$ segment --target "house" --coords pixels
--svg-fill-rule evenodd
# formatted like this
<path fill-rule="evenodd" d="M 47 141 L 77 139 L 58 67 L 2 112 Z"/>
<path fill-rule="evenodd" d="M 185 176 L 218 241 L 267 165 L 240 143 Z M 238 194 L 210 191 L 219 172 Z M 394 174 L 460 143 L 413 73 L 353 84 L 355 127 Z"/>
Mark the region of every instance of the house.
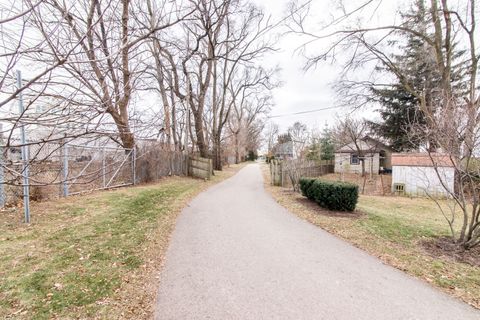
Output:
<path fill-rule="evenodd" d="M 365 173 L 379 174 L 380 172 L 391 171 L 391 160 L 392 150 L 388 146 L 377 140 L 369 137 L 365 137 L 356 143 L 352 142 L 343 146 L 335 151 L 335 173 L 353 173 L 362 174 L 362 158 L 364 159 L 365 165 Z"/>
<path fill-rule="evenodd" d="M 445 154 L 411 153 L 394 153 L 392 156 L 392 193 L 416 196 L 449 197 L 454 191 L 455 167 L 450 157 Z"/>
<path fill-rule="evenodd" d="M 293 141 L 286 141 L 282 143 L 278 143 L 274 148 L 274 154 L 276 159 L 281 159 L 285 160 L 294 158 L 293 143 Z"/>

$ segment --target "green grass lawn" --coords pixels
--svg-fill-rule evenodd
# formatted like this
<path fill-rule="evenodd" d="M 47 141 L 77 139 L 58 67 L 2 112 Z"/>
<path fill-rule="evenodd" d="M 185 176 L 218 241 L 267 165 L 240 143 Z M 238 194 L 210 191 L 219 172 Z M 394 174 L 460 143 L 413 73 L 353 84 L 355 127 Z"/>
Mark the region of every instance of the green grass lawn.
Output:
<path fill-rule="evenodd" d="M 0 318 L 44 319 L 57 318 L 149 318 L 149 314 L 143 310 L 143 315 L 136 315 L 131 309 L 150 307 L 153 301 L 138 301 L 155 298 L 156 284 L 147 289 L 149 283 L 154 282 L 161 264 L 161 257 L 167 245 L 168 236 L 173 229 L 175 218 L 188 199 L 206 187 L 233 174 L 237 169 L 231 168 L 216 175 L 211 182 L 186 178 L 168 178 L 156 184 L 96 193 L 48 202 L 34 204 L 32 210 L 32 225 L 26 226 L 20 222 L 20 210 L 0 214 Z M 144 292 L 149 290 L 150 296 Z"/>
<path fill-rule="evenodd" d="M 419 198 L 371 196 L 360 196 L 359 202 L 357 206 L 357 213 L 334 213 L 328 212 L 299 194 L 288 189 L 269 186 L 268 168 L 264 168 L 265 186 L 279 203 L 302 218 L 344 239 L 358 247 L 378 257 L 386 263 L 424 280 L 461 299 L 475 306 L 480 309 L 480 267 L 454 258 L 437 250 L 429 250 L 423 243 L 434 243 L 436 239 L 450 235 L 448 225 L 435 203 L 427 199 Z M 480 250 L 476 250 L 470 255 L 478 255 Z M 441 205 L 446 206 L 448 202 L 444 201 Z"/>
<path fill-rule="evenodd" d="M 480 267 L 454 259 L 443 254 L 439 251 L 431 252 L 421 246 L 422 242 L 429 241 L 434 242 L 437 238 L 451 236 L 447 223 L 435 204 L 431 200 L 419 198 L 387 197 L 361 196 L 358 205 L 358 210 L 367 213 L 366 217 L 357 221 L 357 226 L 380 240 L 378 244 L 372 246 L 378 251 L 383 239 L 388 247 L 391 243 L 393 248 L 398 250 L 389 253 L 398 259 L 398 263 L 401 267 L 414 275 L 422 278 L 462 298 L 475 306 L 480 307 Z M 475 250 L 471 255 L 478 255 L 479 251 Z M 447 206 L 446 199 L 441 205 Z"/>
<path fill-rule="evenodd" d="M 357 210 L 368 214 L 368 218 L 359 220 L 358 224 L 370 232 L 378 236 L 398 243 L 409 244 L 422 237 L 429 238 L 444 236 L 450 236 L 448 226 L 445 220 L 432 201 L 425 199 L 415 199 L 396 197 L 361 196 L 357 206 Z"/>

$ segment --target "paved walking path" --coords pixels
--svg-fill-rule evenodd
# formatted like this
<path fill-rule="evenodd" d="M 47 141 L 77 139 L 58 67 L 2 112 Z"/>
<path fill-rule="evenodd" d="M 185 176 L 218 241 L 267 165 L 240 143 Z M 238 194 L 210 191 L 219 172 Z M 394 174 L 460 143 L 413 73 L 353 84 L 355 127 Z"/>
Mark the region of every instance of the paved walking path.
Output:
<path fill-rule="evenodd" d="M 194 199 L 180 216 L 168 250 L 157 305 L 156 319 L 350 319 L 480 319 L 480 312 L 395 269 L 385 265 L 379 260 L 293 215 L 279 205 L 264 191 L 260 169 L 257 163 L 246 167 L 233 177 L 211 188 Z"/>

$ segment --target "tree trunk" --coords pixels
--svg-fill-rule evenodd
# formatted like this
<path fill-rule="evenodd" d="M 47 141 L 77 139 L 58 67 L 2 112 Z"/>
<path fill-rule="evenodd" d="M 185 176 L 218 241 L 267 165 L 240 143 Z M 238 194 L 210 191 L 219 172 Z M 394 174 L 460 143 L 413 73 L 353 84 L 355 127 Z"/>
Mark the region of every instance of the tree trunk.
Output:
<path fill-rule="evenodd" d="M 218 170 L 221 171 L 222 169 L 222 158 L 221 141 L 220 137 L 218 134 L 214 134 L 216 135 L 213 135 L 213 164 L 214 170 Z"/>
<path fill-rule="evenodd" d="M 204 132 L 203 117 L 203 113 L 202 113 L 197 110 L 197 111 L 193 112 L 194 119 L 195 129 L 196 144 L 199 150 L 201 158 L 202 157 L 207 158 L 208 156 L 208 149 L 205 140 Z"/>
<path fill-rule="evenodd" d="M 170 92 L 171 108 L 172 124 L 171 131 L 175 148 L 174 150 L 176 151 L 180 151 L 181 149 L 181 143 L 177 135 L 177 122 L 176 107 L 176 103 L 174 97 L 174 93 L 172 89 Z"/>
<path fill-rule="evenodd" d="M 236 164 L 240 163 L 239 145 L 238 136 L 238 132 L 235 132 L 235 162 Z"/>
<path fill-rule="evenodd" d="M 135 141 L 133 133 L 128 130 L 122 130 L 124 131 L 120 131 L 120 139 L 122 143 L 122 146 L 126 149 L 133 149 L 135 145 Z"/>

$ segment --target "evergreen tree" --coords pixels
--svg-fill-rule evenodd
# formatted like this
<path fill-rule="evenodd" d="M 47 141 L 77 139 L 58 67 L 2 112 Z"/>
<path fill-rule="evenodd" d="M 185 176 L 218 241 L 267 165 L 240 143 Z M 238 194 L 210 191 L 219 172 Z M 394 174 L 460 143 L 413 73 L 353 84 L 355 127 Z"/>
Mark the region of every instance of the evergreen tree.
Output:
<path fill-rule="evenodd" d="M 308 152 L 306 158 L 306 159 L 311 160 L 319 161 L 320 160 L 334 160 L 334 151 L 335 147 L 333 141 L 331 133 L 326 126 L 319 138 L 312 138 L 313 142 L 311 144 L 308 148 Z"/>
<path fill-rule="evenodd" d="M 383 107 L 378 110 L 383 121 L 379 123 L 370 122 L 370 125 L 374 132 L 388 141 L 391 148 L 395 151 L 399 152 L 413 150 L 419 147 L 423 142 L 423 136 L 419 131 L 419 127 L 424 126 L 425 122 L 423 113 L 418 107 L 418 99 L 412 94 L 406 91 L 402 85 L 398 84 L 391 88 L 385 89 L 372 89 L 373 94 L 375 95 L 377 100 Z"/>
<path fill-rule="evenodd" d="M 331 132 L 326 128 L 325 128 L 321 138 L 320 141 L 320 148 L 321 160 L 333 160 L 334 158 L 334 149 L 335 149 L 333 140 Z"/>
<path fill-rule="evenodd" d="M 383 121 L 379 123 L 370 123 L 373 130 L 380 136 L 386 139 L 395 151 L 406 151 L 418 148 L 421 145 L 428 145 L 428 141 L 424 140 L 425 135 L 422 129 L 426 129 L 426 123 L 424 113 L 419 107 L 419 100 L 418 95 L 425 97 L 426 105 L 434 113 L 434 107 L 439 99 L 435 95 L 440 79 L 436 66 L 432 49 L 418 38 L 410 33 L 405 33 L 406 43 L 401 49 L 401 54 L 393 56 L 393 60 L 401 72 L 397 73 L 396 83 L 389 87 L 380 89 L 376 88 L 371 89 L 375 99 L 382 106 L 379 112 Z M 407 26 L 423 34 L 427 34 L 427 14 L 423 0 L 417 0 L 411 11 L 403 16 Z M 412 90 L 407 90 L 407 86 Z"/>

